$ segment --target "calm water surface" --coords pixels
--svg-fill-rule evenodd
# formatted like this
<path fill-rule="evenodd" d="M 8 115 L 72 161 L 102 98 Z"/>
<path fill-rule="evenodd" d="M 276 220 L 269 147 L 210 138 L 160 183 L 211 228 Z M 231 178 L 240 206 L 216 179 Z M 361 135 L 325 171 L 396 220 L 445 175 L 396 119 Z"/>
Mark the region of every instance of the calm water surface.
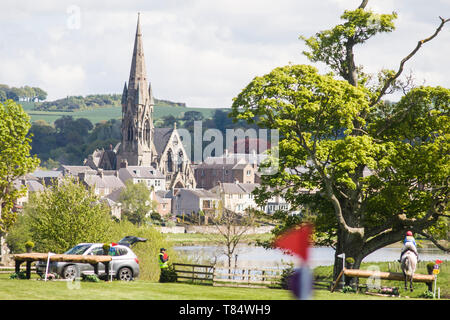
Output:
<path fill-rule="evenodd" d="M 281 250 L 275 249 L 271 249 L 267 250 L 261 247 L 243 245 L 236 249 L 237 257 L 237 261 L 233 256 L 233 265 L 236 263 L 238 267 L 272 267 L 281 266 L 290 262 L 297 262 L 296 258 L 285 254 Z M 224 252 L 224 248 L 217 246 L 178 246 L 173 248 L 180 254 L 186 255 L 192 259 L 195 263 L 214 263 L 223 264 L 227 263 L 227 258 Z M 315 247 L 311 249 L 310 257 L 310 263 L 312 267 L 323 265 L 333 265 L 335 250 L 328 247 Z M 365 258 L 362 262 L 372 262 L 395 261 L 400 257 L 401 248 L 383 248 L 376 251 Z M 428 249 L 418 249 L 419 253 L 419 259 L 422 261 L 433 261 L 437 259 L 446 260 L 450 260 L 450 254 L 446 254 L 442 251 L 434 248 Z"/>

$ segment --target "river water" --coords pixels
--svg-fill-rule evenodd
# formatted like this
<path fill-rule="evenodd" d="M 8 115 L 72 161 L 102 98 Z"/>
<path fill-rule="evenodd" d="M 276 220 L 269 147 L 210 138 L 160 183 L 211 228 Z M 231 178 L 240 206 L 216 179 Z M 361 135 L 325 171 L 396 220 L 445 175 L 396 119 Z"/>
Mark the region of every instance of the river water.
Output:
<path fill-rule="evenodd" d="M 259 247 L 245 245 L 241 245 L 235 251 L 237 258 L 233 257 L 232 264 L 240 268 L 253 267 L 280 267 L 290 262 L 297 263 L 297 259 L 289 255 L 285 254 L 279 249 L 266 249 Z M 213 264 L 224 265 L 228 263 L 226 255 L 224 253 L 224 247 L 214 246 L 177 246 L 173 248 L 180 254 L 189 257 L 194 263 L 205 264 Z M 310 267 L 333 265 L 334 259 L 335 250 L 329 247 L 312 247 L 310 253 Z M 383 248 L 374 252 L 366 257 L 362 262 L 371 262 L 396 261 L 399 259 L 401 248 Z M 450 260 L 450 254 L 446 254 L 442 251 L 436 248 L 429 248 L 425 249 L 418 249 L 420 261 L 433 261 L 437 259 L 444 260 Z"/>

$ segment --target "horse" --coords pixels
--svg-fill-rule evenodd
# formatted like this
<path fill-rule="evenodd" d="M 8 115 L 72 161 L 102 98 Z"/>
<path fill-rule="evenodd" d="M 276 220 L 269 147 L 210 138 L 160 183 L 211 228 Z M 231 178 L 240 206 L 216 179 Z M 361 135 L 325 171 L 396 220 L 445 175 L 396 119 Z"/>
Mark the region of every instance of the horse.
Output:
<path fill-rule="evenodd" d="M 405 282 L 405 290 L 407 290 L 407 283 L 409 277 L 410 285 L 410 291 L 413 292 L 413 279 L 417 264 L 417 257 L 414 252 L 413 252 L 409 250 L 403 254 L 401 261 L 401 268 L 404 276 Z"/>

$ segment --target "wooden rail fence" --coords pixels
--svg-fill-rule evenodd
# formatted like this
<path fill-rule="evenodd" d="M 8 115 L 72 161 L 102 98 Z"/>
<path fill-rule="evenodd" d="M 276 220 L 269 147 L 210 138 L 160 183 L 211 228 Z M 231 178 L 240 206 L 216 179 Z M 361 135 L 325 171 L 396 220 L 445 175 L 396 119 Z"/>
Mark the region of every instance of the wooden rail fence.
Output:
<path fill-rule="evenodd" d="M 218 268 L 213 265 L 187 264 L 182 263 L 173 263 L 174 270 L 177 275 L 177 282 L 194 282 L 216 286 L 245 287 L 261 288 L 262 287 L 272 287 L 279 286 L 279 281 L 281 277 L 282 269 L 241 268 L 232 268 L 222 267 Z"/>
<path fill-rule="evenodd" d="M 224 267 L 220 269 L 216 269 L 213 280 L 213 285 L 216 286 L 243 287 L 257 288 L 266 287 L 278 287 L 281 276 L 282 270 L 278 269 L 246 268 L 228 268 Z"/>
<path fill-rule="evenodd" d="M 331 289 L 331 293 L 334 291 L 343 275 L 350 277 L 365 278 L 376 278 L 386 280 L 404 281 L 404 277 L 403 273 L 384 272 L 367 270 L 353 269 L 344 269 L 340 273 L 337 278 L 334 285 Z M 415 273 L 413 277 L 413 282 L 421 282 L 430 283 L 434 281 L 436 275 L 427 275 Z"/>
<path fill-rule="evenodd" d="M 180 263 L 173 263 L 174 270 L 177 275 L 177 282 L 199 282 L 207 284 L 212 284 L 214 276 L 215 266 L 211 265 L 188 264 Z"/>

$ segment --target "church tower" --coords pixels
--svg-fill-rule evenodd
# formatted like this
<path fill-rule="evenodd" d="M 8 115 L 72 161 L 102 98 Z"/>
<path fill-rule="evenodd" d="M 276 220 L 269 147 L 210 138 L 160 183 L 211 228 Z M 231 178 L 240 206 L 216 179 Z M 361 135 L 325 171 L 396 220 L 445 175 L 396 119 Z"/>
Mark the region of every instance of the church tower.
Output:
<path fill-rule="evenodd" d="M 129 81 L 124 86 L 122 98 L 122 139 L 117 160 L 117 167 L 120 167 L 120 163 L 127 159 L 128 165 L 137 166 L 149 166 L 152 160 L 153 142 L 153 121 L 152 116 L 154 104 L 151 87 L 147 77 L 143 46 L 142 36 L 138 13 L 138 17 Z"/>

